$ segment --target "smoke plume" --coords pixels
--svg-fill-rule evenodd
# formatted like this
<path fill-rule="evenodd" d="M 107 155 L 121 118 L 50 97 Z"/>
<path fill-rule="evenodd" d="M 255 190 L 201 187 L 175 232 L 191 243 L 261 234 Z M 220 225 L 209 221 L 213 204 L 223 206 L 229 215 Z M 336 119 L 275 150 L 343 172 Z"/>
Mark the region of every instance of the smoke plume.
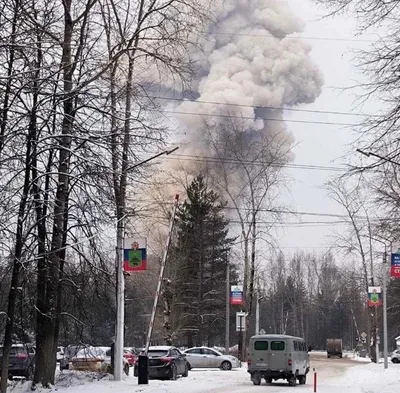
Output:
<path fill-rule="evenodd" d="M 188 113 L 179 115 L 179 120 L 185 125 L 187 134 L 191 142 L 190 151 L 198 151 L 203 149 L 199 132 L 205 121 L 217 131 L 219 124 L 226 121 L 227 116 L 240 120 L 244 130 L 261 133 L 281 133 L 291 144 L 290 135 L 283 122 L 264 120 L 270 118 L 282 119 L 282 109 L 271 110 L 270 107 L 280 108 L 313 102 L 320 94 L 323 81 L 322 76 L 317 67 L 310 58 L 311 47 L 301 39 L 293 36 L 303 31 L 303 24 L 290 9 L 286 0 L 222 0 L 215 6 L 219 23 L 208 26 L 208 35 L 204 52 L 198 55 L 199 70 L 196 84 L 191 96 L 196 98 L 196 103 L 185 101 L 176 106 L 174 111 Z M 194 113 L 204 114 L 197 117 Z"/>

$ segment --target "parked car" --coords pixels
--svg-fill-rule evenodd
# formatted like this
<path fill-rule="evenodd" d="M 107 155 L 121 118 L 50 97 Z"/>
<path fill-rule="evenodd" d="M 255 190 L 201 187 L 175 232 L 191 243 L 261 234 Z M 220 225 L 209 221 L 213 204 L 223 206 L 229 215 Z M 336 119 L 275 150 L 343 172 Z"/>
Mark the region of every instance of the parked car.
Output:
<path fill-rule="evenodd" d="M 223 370 L 230 370 L 241 366 L 239 359 L 233 356 L 229 355 L 224 355 L 219 351 L 212 348 L 204 347 L 195 347 L 187 349 L 183 352 L 186 356 L 186 359 L 189 365 L 189 370 L 193 368 L 219 368 Z"/>
<path fill-rule="evenodd" d="M 64 356 L 64 347 L 62 346 L 61 346 L 57 347 L 56 359 L 59 363 Z"/>
<path fill-rule="evenodd" d="M 70 369 L 82 371 L 111 372 L 111 347 L 98 347 L 88 346 L 78 351 L 76 355 L 70 361 Z M 124 357 L 123 362 L 123 369 L 127 376 L 129 374 L 129 366 L 128 362 Z"/>
<path fill-rule="evenodd" d="M 124 357 L 127 361 L 129 365 L 130 366 L 134 366 L 137 360 L 137 356 L 135 352 L 134 348 L 124 348 L 123 351 L 124 351 L 123 355 Z"/>
<path fill-rule="evenodd" d="M 163 378 L 176 380 L 178 376 L 187 377 L 189 368 L 185 357 L 176 347 L 170 346 L 154 346 L 149 348 L 148 353 L 148 368 L 149 378 Z M 138 376 L 138 364 L 136 363 L 134 367 L 134 376 Z"/>
<path fill-rule="evenodd" d="M 391 355 L 391 361 L 394 363 L 400 363 L 400 349 L 398 349 L 394 351 Z"/>
<path fill-rule="evenodd" d="M 64 348 L 64 354 L 62 358 L 61 360 L 60 358 L 60 370 L 62 370 L 69 369 L 69 365 L 70 361 L 73 357 L 75 357 L 79 350 L 83 349 L 84 348 L 88 346 L 84 344 L 79 344 L 77 345 L 68 345 L 68 346 Z"/>
<path fill-rule="evenodd" d="M 11 379 L 15 376 L 22 376 L 29 380 L 33 378 L 34 371 L 35 365 L 35 349 L 32 345 L 19 344 L 15 344 L 11 346 L 9 361 L 9 378 Z M 0 372 L 2 368 L 3 352 L 3 347 L 0 347 Z"/>

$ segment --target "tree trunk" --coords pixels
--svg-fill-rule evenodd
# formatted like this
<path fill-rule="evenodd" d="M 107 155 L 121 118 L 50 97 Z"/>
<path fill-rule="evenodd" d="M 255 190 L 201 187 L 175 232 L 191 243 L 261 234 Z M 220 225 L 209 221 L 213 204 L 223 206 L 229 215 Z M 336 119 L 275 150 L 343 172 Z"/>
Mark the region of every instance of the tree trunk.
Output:
<path fill-rule="evenodd" d="M 8 376 L 9 357 L 12 341 L 15 317 L 15 312 L 18 295 L 19 280 L 20 272 L 22 264 L 21 260 L 24 243 L 23 234 L 23 227 L 26 208 L 30 185 L 31 146 L 32 148 L 31 129 L 28 135 L 25 163 L 24 183 L 22 191 L 18 214 L 15 248 L 13 259 L 13 265 L 11 283 L 8 299 L 7 316 L 5 331 L 4 335 L 0 389 L 1 393 L 6 393 Z"/>
<path fill-rule="evenodd" d="M 15 3 L 14 12 L 11 31 L 9 51 L 9 58 L 7 66 L 7 75 L 6 86 L 4 91 L 2 108 L 0 110 L 0 154 L 1 156 L 4 146 L 4 142 L 8 119 L 9 105 L 12 87 L 13 74 L 14 70 L 15 51 L 17 23 L 18 22 L 21 0 L 16 0 Z"/>
<path fill-rule="evenodd" d="M 74 108 L 74 101 L 71 95 L 73 84 L 72 79 L 73 75 L 72 50 L 73 23 L 71 13 L 71 6 L 72 0 L 64 0 L 64 31 L 62 60 L 64 95 L 63 106 L 64 112 L 62 126 L 62 135 L 60 139 L 59 154 L 58 179 L 56 192 L 51 250 L 43 270 L 38 270 L 38 279 L 46 284 L 38 289 L 36 347 L 37 345 L 36 364 L 34 379 L 34 384 L 41 383 L 45 388 L 54 383 L 54 374 L 56 359 L 54 355 L 54 344 L 56 337 L 56 318 L 60 272 L 60 251 L 62 250 L 65 226 L 64 222 L 68 199 L 70 163 L 70 156 L 71 138 L 75 113 Z"/>

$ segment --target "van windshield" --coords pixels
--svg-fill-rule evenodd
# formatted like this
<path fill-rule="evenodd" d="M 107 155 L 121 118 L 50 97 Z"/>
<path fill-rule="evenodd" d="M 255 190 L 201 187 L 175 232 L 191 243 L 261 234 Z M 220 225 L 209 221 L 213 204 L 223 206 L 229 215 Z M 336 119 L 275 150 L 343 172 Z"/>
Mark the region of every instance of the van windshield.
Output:
<path fill-rule="evenodd" d="M 271 341 L 271 350 L 274 351 L 281 351 L 285 350 L 285 342 L 283 341 Z"/>

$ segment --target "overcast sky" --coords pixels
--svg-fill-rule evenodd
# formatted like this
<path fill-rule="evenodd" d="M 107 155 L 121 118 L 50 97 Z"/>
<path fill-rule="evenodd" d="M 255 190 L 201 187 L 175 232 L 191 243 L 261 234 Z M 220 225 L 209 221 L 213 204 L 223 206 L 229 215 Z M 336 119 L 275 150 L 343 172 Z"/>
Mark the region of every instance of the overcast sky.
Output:
<path fill-rule="evenodd" d="M 357 70 L 353 49 L 366 48 L 368 44 L 365 40 L 372 40 L 372 36 L 356 37 L 355 21 L 347 16 L 343 16 L 321 20 L 324 10 L 319 8 L 310 0 L 289 0 L 289 2 L 306 24 L 303 34 L 313 47 L 312 56 L 324 75 L 324 87 L 321 95 L 314 104 L 300 106 L 299 108 L 312 110 L 345 112 L 354 111 L 358 112 L 360 108 L 355 108 L 356 90 L 344 91 L 339 88 L 351 86 L 362 79 Z M 298 123 L 288 122 L 288 127 L 292 132 L 296 140 L 294 164 L 339 167 L 346 163 L 349 152 L 355 156 L 358 155 L 348 145 L 354 141 L 354 134 L 350 128 L 338 125 Z M 333 201 L 328 198 L 326 191 L 322 189 L 325 182 L 337 172 L 321 170 L 289 169 L 290 175 L 293 179 L 287 199 L 293 209 L 299 212 L 332 213 L 344 214 L 340 207 Z M 299 226 L 290 226 L 279 233 L 279 243 L 285 253 L 292 254 L 297 248 L 313 250 L 321 252 L 332 243 L 331 233 L 335 230 L 343 230 L 340 225 L 310 224 Z M 359 121 L 359 117 L 353 116 L 295 112 L 286 111 L 285 116 L 286 120 L 303 120 L 315 122 L 352 123 Z M 302 215 L 301 220 L 305 222 L 315 221 L 324 222 L 337 219 L 333 218 Z M 373 111 L 373 105 L 369 104 L 362 108 L 364 113 Z M 291 218 L 295 223 L 301 218 Z M 289 217 L 284 219 L 285 223 L 289 221 Z"/>

